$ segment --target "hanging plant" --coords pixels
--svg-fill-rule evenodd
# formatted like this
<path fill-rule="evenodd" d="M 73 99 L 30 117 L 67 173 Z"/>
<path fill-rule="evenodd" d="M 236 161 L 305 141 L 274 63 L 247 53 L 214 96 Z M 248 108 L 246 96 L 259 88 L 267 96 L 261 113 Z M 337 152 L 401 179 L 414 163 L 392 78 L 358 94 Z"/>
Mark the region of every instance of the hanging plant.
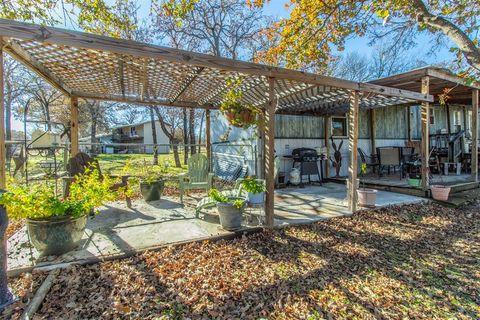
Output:
<path fill-rule="evenodd" d="M 250 104 L 242 104 L 241 101 L 243 93 L 240 87 L 242 82 L 239 78 L 235 80 L 228 80 L 226 85 L 230 88 L 225 93 L 223 97 L 223 101 L 220 106 L 220 110 L 227 119 L 231 125 L 245 129 L 255 125 L 258 125 L 261 120 L 261 109 Z"/>

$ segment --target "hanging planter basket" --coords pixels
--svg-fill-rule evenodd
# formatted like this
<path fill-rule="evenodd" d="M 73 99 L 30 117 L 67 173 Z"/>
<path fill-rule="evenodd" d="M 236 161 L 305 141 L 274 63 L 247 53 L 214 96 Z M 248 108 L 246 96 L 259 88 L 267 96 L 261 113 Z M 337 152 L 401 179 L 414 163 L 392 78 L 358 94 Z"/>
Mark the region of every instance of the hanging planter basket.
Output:
<path fill-rule="evenodd" d="M 255 123 L 255 115 L 252 111 L 247 109 L 243 109 L 237 113 L 229 111 L 224 113 L 224 114 L 226 118 L 229 122 L 232 125 L 239 128 L 246 128 L 250 126 Z"/>

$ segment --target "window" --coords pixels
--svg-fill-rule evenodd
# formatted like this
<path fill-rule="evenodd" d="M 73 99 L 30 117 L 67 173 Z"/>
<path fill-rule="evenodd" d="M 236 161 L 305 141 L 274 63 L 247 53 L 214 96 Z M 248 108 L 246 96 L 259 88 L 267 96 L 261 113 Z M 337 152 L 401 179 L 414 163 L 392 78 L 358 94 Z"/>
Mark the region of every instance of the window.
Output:
<path fill-rule="evenodd" d="M 132 137 L 137 135 L 136 130 L 136 128 L 135 127 L 131 127 L 130 130 L 130 136 L 132 136 Z"/>
<path fill-rule="evenodd" d="M 429 113 L 429 123 L 430 125 L 434 125 L 435 123 L 435 118 L 434 109 L 432 108 L 430 108 Z"/>
<path fill-rule="evenodd" d="M 347 136 L 347 121 L 346 117 L 332 117 L 331 120 L 331 124 L 332 136 Z"/>

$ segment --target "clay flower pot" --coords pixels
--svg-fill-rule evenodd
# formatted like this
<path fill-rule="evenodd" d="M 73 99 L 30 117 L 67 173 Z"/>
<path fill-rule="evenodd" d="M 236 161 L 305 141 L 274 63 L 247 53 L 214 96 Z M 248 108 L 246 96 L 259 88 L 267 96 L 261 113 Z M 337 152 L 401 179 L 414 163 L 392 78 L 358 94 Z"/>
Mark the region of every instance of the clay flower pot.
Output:
<path fill-rule="evenodd" d="M 451 187 L 442 185 L 432 185 L 430 189 L 431 189 L 432 197 L 433 199 L 443 201 L 447 201 L 449 196 L 450 190 L 451 192 Z"/>

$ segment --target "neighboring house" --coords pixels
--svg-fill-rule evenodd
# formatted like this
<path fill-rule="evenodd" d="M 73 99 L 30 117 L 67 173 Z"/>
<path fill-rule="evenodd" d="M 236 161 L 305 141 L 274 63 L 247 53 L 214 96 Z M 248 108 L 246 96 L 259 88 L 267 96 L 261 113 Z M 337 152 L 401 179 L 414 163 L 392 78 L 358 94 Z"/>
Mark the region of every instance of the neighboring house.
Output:
<path fill-rule="evenodd" d="M 117 126 L 113 128 L 111 133 L 100 134 L 96 135 L 95 142 L 104 145 L 99 146 L 100 150 L 97 149 L 96 153 L 142 153 L 153 154 L 153 138 L 150 120 L 141 123 Z M 166 154 L 170 152 L 169 140 L 161 128 L 159 121 L 156 121 L 157 149 L 159 154 Z M 79 138 L 80 150 L 84 152 L 91 152 L 91 140 L 90 136 Z"/>
<path fill-rule="evenodd" d="M 133 124 L 117 126 L 112 129 L 112 136 L 113 134 L 112 142 L 115 144 L 131 144 L 131 146 L 125 145 L 119 145 L 115 146 L 115 153 L 153 153 L 153 139 L 151 121 L 144 121 L 144 122 Z M 157 149 L 159 154 L 166 154 L 170 152 L 169 140 L 161 128 L 159 120 L 155 121 L 157 141 Z"/>
<path fill-rule="evenodd" d="M 453 133 L 463 130 L 465 138 L 464 149 L 468 151 L 472 119 L 472 87 L 446 70 L 432 67 L 426 67 L 401 74 L 373 81 L 371 82 L 375 84 L 420 92 L 421 76 L 430 75 L 430 94 L 434 95 L 436 101 L 430 105 L 430 113 L 429 126 L 431 145 L 436 137 L 442 134 Z M 303 116 L 277 114 L 275 118 L 275 148 L 276 154 L 280 159 L 280 170 L 287 173 L 291 170 L 292 164 L 291 160 L 282 156 L 290 156 L 293 149 L 302 147 L 313 148 L 320 148 L 325 147 L 327 138 L 333 137 L 334 141 L 338 146 L 340 140 L 344 141 L 341 151 L 343 159 L 340 175 L 348 176 L 349 153 L 348 146 L 348 114 L 343 113 L 328 116 L 314 115 Z M 375 153 L 375 147 L 390 146 L 404 146 L 407 140 L 421 140 L 421 109 L 419 105 L 400 105 L 386 107 L 376 106 L 371 109 L 359 111 L 359 137 L 358 144 L 367 154 Z M 253 129 L 245 130 L 231 127 L 219 111 L 212 113 L 212 148 L 214 156 L 237 157 L 248 165 L 250 174 L 261 172 L 262 154 L 262 143 Z M 446 105 L 439 102 L 439 96 L 445 88 L 453 88 L 449 94 L 450 100 Z M 335 171 L 332 164 L 328 161 L 330 176 L 333 176 Z M 325 121 L 330 123 L 331 132 L 325 132 Z M 331 157 L 334 151 L 329 140 L 329 152 Z M 348 99 L 344 102 L 348 107 Z"/>

